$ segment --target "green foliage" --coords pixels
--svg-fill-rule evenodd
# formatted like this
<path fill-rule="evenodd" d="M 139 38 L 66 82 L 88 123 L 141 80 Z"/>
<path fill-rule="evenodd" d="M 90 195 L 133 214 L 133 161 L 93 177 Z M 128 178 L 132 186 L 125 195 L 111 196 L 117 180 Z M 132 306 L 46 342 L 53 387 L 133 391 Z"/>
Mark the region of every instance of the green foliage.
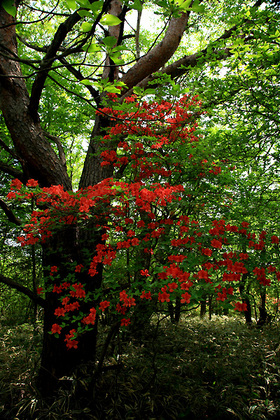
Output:
<path fill-rule="evenodd" d="M 32 330 L 26 325 L 20 328 L 2 330 L 0 356 L 4 368 L 1 372 L 2 400 L 1 415 L 19 418 L 23 420 L 31 420 L 47 418 L 54 420 L 63 418 L 100 420 L 104 419 L 121 420 L 150 418 L 177 419 L 183 418 L 194 419 L 272 419 L 279 416 L 279 373 L 277 367 L 280 361 L 279 340 L 279 329 L 277 325 L 267 326 L 263 329 L 246 327 L 237 319 L 219 317 L 210 322 L 189 318 L 183 320 L 176 327 L 165 319 L 153 321 L 153 325 L 145 330 L 141 343 L 128 336 L 122 343 L 116 338 L 106 359 L 102 377 L 94 387 L 90 387 L 90 374 L 73 378 L 52 402 L 43 401 L 34 386 L 33 379 L 38 358 L 36 340 L 32 336 Z M 22 369 L 22 361 L 26 361 L 24 373 Z M 107 329 L 103 329 L 105 339 Z M 9 405 L 12 397 L 13 407 Z"/>
<path fill-rule="evenodd" d="M 6 12 L 14 17 L 15 17 L 16 13 L 16 7 L 14 5 L 14 0 L 2 0 L 1 5 L 5 10 Z"/>

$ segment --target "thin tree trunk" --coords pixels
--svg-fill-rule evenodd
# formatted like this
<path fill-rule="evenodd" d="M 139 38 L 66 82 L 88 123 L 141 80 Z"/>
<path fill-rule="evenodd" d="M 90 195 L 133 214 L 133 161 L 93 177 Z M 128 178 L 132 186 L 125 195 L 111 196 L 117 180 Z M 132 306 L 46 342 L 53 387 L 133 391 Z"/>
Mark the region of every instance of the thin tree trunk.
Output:
<path fill-rule="evenodd" d="M 250 301 L 248 293 L 248 290 L 246 290 L 246 280 L 248 277 L 248 273 L 245 273 L 244 275 L 243 273 L 240 282 L 239 289 L 242 300 L 242 303 L 246 303 L 247 307 L 247 309 L 244 313 L 246 324 L 251 324 L 252 322 L 252 310 Z"/>

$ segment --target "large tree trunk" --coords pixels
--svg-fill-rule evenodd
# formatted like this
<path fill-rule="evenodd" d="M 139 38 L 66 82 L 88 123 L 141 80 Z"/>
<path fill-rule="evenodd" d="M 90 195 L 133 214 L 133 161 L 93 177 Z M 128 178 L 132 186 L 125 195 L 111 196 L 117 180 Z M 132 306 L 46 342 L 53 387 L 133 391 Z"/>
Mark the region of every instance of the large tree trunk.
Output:
<path fill-rule="evenodd" d="M 57 387 L 61 378 L 64 377 L 64 381 L 76 371 L 79 365 L 91 362 L 91 366 L 95 362 L 97 337 L 97 321 L 92 330 L 85 333 L 78 338 L 79 343 L 77 349 L 67 349 L 64 341 L 65 333 L 63 330 L 58 339 L 49 333 L 53 324 L 58 322 L 57 318 L 54 314 L 55 309 L 61 306 L 60 295 L 49 291 L 46 296 L 47 304 L 44 315 L 44 330 L 43 345 L 41 361 L 41 366 L 38 379 L 38 384 L 41 390 L 44 395 L 50 395 Z M 83 254 L 83 249 L 94 249 L 94 245 L 99 241 L 99 236 L 95 237 L 94 230 L 90 230 L 87 225 L 84 231 L 76 227 L 69 227 L 52 237 L 45 245 L 43 249 L 43 266 L 48 267 L 54 265 L 58 267 L 59 281 L 55 282 L 55 277 L 48 282 L 51 288 L 56 284 L 59 285 L 63 280 L 67 281 L 67 277 L 71 271 L 68 267 L 76 261 L 80 264 L 88 265 L 88 259 Z M 86 273 L 75 273 L 77 282 L 81 282 L 85 287 L 85 292 L 94 292 L 95 289 L 100 287 L 102 279 L 102 267 L 100 264 L 97 276 L 91 277 Z M 94 302 L 86 303 L 79 299 L 80 309 L 83 313 L 88 314 L 90 309 L 95 306 Z M 75 324 L 71 324 L 68 329 L 75 328 Z"/>
<path fill-rule="evenodd" d="M 65 165 L 59 158 L 44 135 L 38 117 L 30 111 L 30 100 L 21 72 L 20 65 L 16 61 L 10 60 L 6 57 L 17 53 L 14 25 L 0 30 L 0 52 L 4 52 L 0 57 L 0 106 L 8 128 L 23 170 L 23 179 L 34 178 L 44 187 L 52 185 L 63 185 L 66 190 L 71 190 L 71 184 Z M 44 313 L 44 334 L 41 367 L 39 377 L 39 384 L 44 394 L 52 393 L 57 384 L 58 379 L 64 376 L 69 376 L 79 363 L 86 362 L 95 358 L 96 339 L 97 327 L 83 336 L 80 340 L 78 349 L 67 350 L 63 335 L 58 339 L 49 333 L 53 323 L 58 322 L 54 312 L 60 304 L 57 293 L 47 292 Z M 87 227 L 85 233 L 75 227 L 68 227 L 54 235 L 48 242 L 43 245 L 43 267 L 57 265 L 61 279 L 66 278 L 69 272 L 66 265 L 74 261 L 83 262 L 82 246 L 93 249 L 93 243 L 101 242 L 95 236 L 95 232 Z M 93 278 L 86 275 L 78 275 L 80 282 L 86 284 L 87 291 L 93 290 L 101 284 L 102 271 L 101 266 L 98 275 Z M 1 9 L 1 27 L 13 23 L 13 18 Z M 86 313 L 89 309 L 87 304 L 80 309 Z M 53 281 L 47 281 L 46 287 L 53 285 Z"/>

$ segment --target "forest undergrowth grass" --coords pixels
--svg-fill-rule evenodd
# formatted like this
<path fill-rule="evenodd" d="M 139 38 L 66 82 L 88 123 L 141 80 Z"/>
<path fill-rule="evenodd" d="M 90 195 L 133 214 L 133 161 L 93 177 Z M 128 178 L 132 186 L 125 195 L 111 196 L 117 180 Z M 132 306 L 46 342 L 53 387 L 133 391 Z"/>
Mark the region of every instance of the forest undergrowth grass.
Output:
<path fill-rule="evenodd" d="M 171 323 L 169 319 L 164 319 L 160 322 L 155 318 L 149 327 L 143 331 L 140 338 L 133 338 L 128 332 L 116 338 L 109 351 L 102 374 L 94 387 L 88 387 L 90 377 L 73 377 L 72 386 L 68 389 L 61 390 L 56 399 L 50 402 L 41 399 L 34 385 L 34 378 L 39 367 L 40 335 L 29 323 L 13 327 L 2 326 L 0 338 L 0 419 L 18 420 L 63 419 L 123 420 L 146 419 L 152 420 L 193 419 L 276 419 L 280 417 L 280 325 L 276 323 L 261 327 L 244 325 L 243 318 L 213 317 L 211 321 L 190 317 L 183 318 L 177 325 Z M 106 325 L 103 332 L 105 337 Z"/>

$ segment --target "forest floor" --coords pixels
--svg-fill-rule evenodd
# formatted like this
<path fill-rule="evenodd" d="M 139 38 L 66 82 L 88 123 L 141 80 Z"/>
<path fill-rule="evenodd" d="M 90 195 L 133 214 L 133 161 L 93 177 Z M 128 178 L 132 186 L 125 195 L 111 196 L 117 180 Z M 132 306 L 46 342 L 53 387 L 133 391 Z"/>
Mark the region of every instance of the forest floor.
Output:
<path fill-rule="evenodd" d="M 0 419 L 18 420 L 63 419 L 123 420 L 134 419 L 144 420 L 201 419 L 221 420 L 232 419 L 280 419 L 280 325 L 275 323 L 261 327 L 244 325 L 243 318 L 212 317 L 212 319 L 184 318 L 176 325 L 165 319 L 158 323 L 156 319 L 140 338 L 131 338 L 126 332 L 123 337 L 118 337 L 105 362 L 103 373 L 95 387 L 81 397 L 81 391 L 77 397 L 76 389 L 86 389 L 86 379 L 73 378 L 71 385 L 68 389 L 61 390 L 56 399 L 50 402 L 41 399 L 34 385 L 34 378 L 39 365 L 40 331 L 29 324 L 14 326 L 1 325 L 0 342 Z"/>

